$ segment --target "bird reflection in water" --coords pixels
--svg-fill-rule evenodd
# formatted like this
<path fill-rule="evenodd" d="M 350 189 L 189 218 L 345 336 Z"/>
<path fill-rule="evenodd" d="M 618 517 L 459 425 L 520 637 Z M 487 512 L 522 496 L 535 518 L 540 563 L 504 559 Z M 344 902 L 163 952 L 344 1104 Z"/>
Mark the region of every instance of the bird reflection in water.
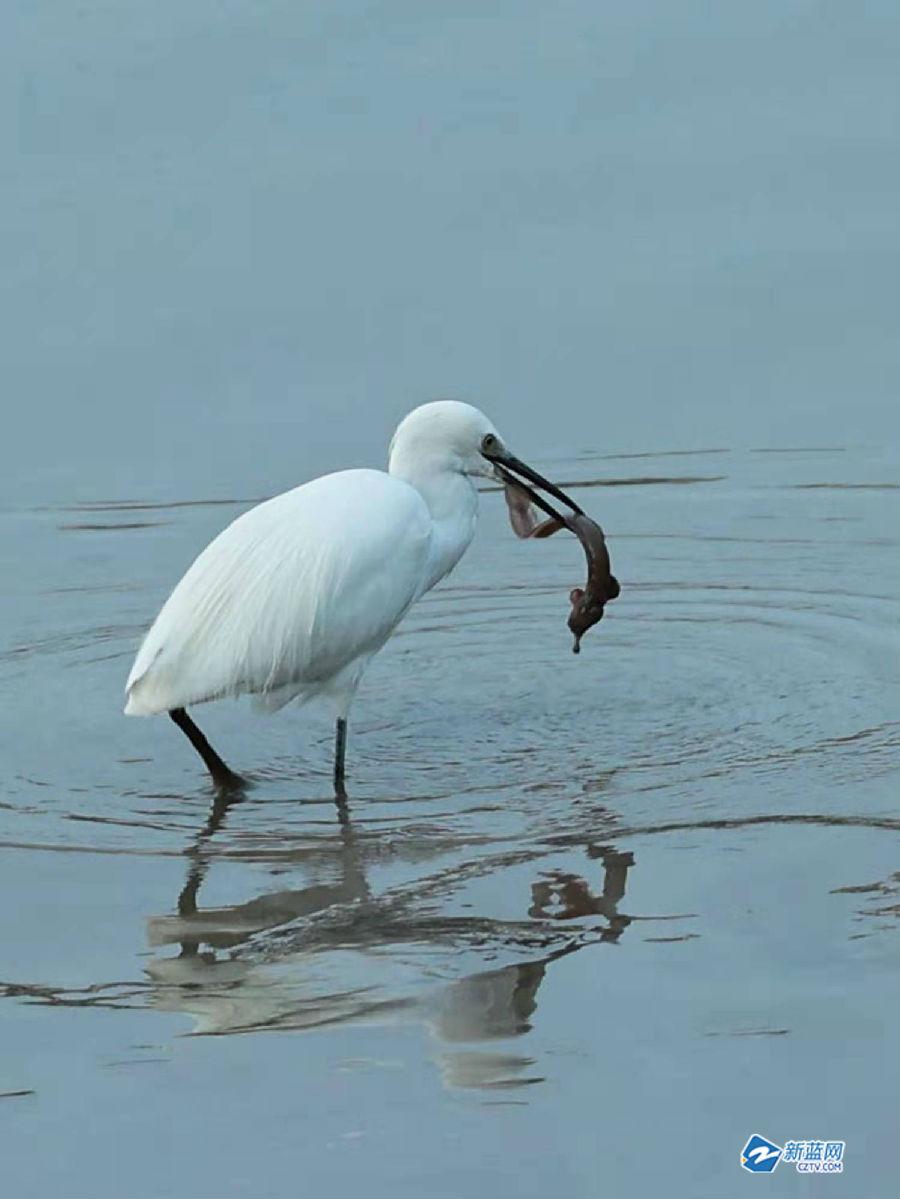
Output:
<path fill-rule="evenodd" d="M 527 1033 L 532 1027 L 530 1019 L 537 1007 L 537 993 L 550 964 L 595 942 L 616 942 L 632 919 L 618 912 L 618 903 L 624 896 L 628 869 L 634 864 L 633 855 L 608 848 L 589 848 L 588 856 L 601 858 L 604 872 L 601 895 L 593 894 L 587 881 L 573 874 L 555 873 L 531 885 L 532 901 L 528 915 L 536 919 L 569 920 L 601 914 L 608 922 L 605 927 L 592 927 L 590 940 L 576 939 L 541 958 L 469 976 L 446 988 L 437 998 L 433 1028 L 445 1042 L 478 1041 L 509 1038 Z M 446 1052 L 439 1059 L 445 1082 L 450 1086 L 501 1088 L 544 1081 L 528 1072 L 534 1059 L 510 1054 Z"/>
<path fill-rule="evenodd" d="M 588 851 L 590 857 L 600 857 L 604 870 L 603 888 L 599 896 L 593 894 L 587 882 L 579 876 L 562 872 L 554 872 L 532 885 L 532 903 L 528 914 L 534 918 L 568 920 L 598 915 L 607 918 L 608 926 L 601 932 L 601 940 L 616 943 L 631 922 L 631 918 L 618 912 L 618 903 L 624 897 L 628 869 L 635 863 L 631 852 L 620 853 L 609 847 L 591 847 Z"/>
<path fill-rule="evenodd" d="M 150 918 L 147 933 L 151 946 L 179 945 L 178 956 L 155 958 L 146 968 L 153 985 L 150 1002 L 159 1009 L 188 1012 L 195 1018 L 194 1033 L 217 1035 L 266 1030 L 299 1030 L 344 1023 L 417 1023 L 427 1028 L 441 1046 L 436 1058 L 446 1086 L 503 1090 L 542 1081 L 531 1058 L 515 1053 L 461 1047 L 515 1039 L 530 1031 L 539 989 L 551 964 L 591 944 L 617 941 L 632 919 L 618 911 L 633 856 L 607 847 L 587 851 L 602 864 L 603 878 L 599 894 L 575 874 L 549 873 L 532 885 L 528 922 L 491 921 L 480 917 L 442 917 L 397 905 L 390 893 L 374 899 L 366 882 L 364 854 L 345 803 L 338 803 L 338 834 L 304 855 L 307 862 L 327 859 L 337 871 L 336 881 L 263 895 L 242 904 L 205 909 L 198 906 L 199 892 L 214 859 L 213 840 L 239 797 L 221 796 L 188 852 L 189 869 L 173 915 Z M 516 945 L 541 945 L 545 953 L 496 969 L 476 971 L 436 989 L 426 981 L 418 951 L 423 945 L 432 952 L 450 951 L 456 960 L 462 950 L 515 951 Z M 565 927 L 565 921 L 593 918 L 589 927 Z M 334 920 L 310 934 L 312 917 Z"/>
<path fill-rule="evenodd" d="M 346 801 L 336 800 L 340 834 L 339 853 L 341 877 L 339 883 L 314 885 L 298 890 L 267 893 L 246 903 L 217 909 L 198 909 L 198 893 L 209 869 L 212 856 L 211 838 L 223 827 L 229 810 L 245 798 L 240 791 L 219 791 L 214 801 L 209 818 L 187 854 L 190 863 L 185 884 L 177 900 L 177 917 L 151 918 L 148 929 L 151 946 L 180 941 L 182 958 L 196 956 L 204 943 L 213 948 L 229 948 L 244 942 L 252 935 L 338 904 L 365 899 L 368 893 Z M 207 962 L 216 960 L 206 955 Z"/>

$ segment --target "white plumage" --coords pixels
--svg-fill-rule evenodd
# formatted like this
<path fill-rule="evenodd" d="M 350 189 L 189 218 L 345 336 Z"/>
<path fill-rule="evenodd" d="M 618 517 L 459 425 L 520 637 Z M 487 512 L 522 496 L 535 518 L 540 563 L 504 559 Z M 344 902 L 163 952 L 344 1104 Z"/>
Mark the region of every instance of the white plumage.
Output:
<path fill-rule="evenodd" d="M 486 416 L 468 404 L 440 400 L 414 410 L 400 424 L 391 443 L 388 473 L 360 468 L 323 476 L 267 501 L 240 516 L 207 546 L 175 587 L 141 645 L 126 685 L 126 714 L 147 715 L 169 712 L 198 750 L 217 781 L 237 781 L 184 711 L 189 705 L 249 692 L 263 709 L 276 710 L 291 700 L 325 696 L 333 702 L 338 719 L 335 784 L 342 795 L 346 716 L 367 663 L 389 637 L 413 603 L 453 568 L 472 540 L 477 512 L 476 476 L 494 477 L 495 464 L 503 464 L 556 491 L 509 453 Z"/>
<path fill-rule="evenodd" d="M 128 680 L 126 714 L 149 715 L 230 695 L 253 693 L 262 706 L 274 711 L 297 696 L 305 700 L 324 690 L 345 703 L 366 660 L 382 646 L 419 593 L 431 545 L 432 521 L 423 499 L 412 486 L 378 471 L 356 470 L 327 475 L 267 501 L 238 517 L 198 557 L 170 595 L 142 645 Z"/>

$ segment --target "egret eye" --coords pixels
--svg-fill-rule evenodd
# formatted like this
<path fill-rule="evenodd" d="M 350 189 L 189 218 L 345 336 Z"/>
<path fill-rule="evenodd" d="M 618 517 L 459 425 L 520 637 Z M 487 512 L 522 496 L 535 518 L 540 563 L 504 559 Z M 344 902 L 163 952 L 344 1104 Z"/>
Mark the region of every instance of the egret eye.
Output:
<path fill-rule="evenodd" d="M 484 436 L 481 442 L 481 451 L 484 453 L 488 453 L 496 451 L 499 447 L 499 439 L 493 434 L 488 433 Z"/>

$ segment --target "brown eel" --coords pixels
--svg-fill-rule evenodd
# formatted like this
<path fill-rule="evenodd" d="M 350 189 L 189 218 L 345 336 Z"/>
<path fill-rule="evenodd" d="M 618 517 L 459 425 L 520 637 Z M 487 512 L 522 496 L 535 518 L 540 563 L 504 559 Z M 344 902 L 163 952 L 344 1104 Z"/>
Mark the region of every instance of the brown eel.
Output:
<path fill-rule="evenodd" d="M 539 524 L 531 507 L 531 502 L 537 502 L 545 512 L 554 512 L 530 490 L 526 490 L 520 485 L 507 481 L 504 490 L 512 527 L 518 536 L 524 538 L 547 538 L 563 528 L 568 528 L 579 540 L 585 553 L 588 570 L 585 588 L 572 588 L 569 596 L 571 608 L 567 623 L 574 637 L 573 653 L 580 653 L 580 640 L 586 632 L 603 618 L 605 604 L 620 595 L 620 585 L 611 571 L 610 559 L 603 532 L 600 526 L 580 510 L 564 515 L 555 512 Z"/>

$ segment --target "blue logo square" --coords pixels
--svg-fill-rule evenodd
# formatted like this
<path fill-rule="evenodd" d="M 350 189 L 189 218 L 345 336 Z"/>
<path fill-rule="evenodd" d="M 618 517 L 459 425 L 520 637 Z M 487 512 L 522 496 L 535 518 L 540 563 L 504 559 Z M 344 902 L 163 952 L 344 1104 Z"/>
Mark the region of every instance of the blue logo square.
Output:
<path fill-rule="evenodd" d="M 755 1133 L 749 1139 L 741 1153 L 741 1166 L 749 1172 L 758 1173 L 770 1173 L 774 1171 L 783 1153 L 783 1148 Z"/>

